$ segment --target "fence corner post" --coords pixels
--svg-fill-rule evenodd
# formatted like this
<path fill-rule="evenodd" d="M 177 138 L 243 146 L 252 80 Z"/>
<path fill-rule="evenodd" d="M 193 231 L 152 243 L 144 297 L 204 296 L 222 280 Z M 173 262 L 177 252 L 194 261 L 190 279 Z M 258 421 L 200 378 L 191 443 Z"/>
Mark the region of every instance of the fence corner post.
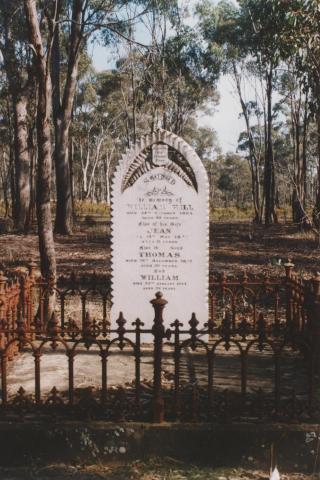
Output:
<path fill-rule="evenodd" d="M 8 279 L 5 275 L 3 271 L 0 271 L 0 321 L 5 320 L 6 310 L 7 307 L 6 302 L 6 288 Z"/>
<path fill-rule="evenodd" d="M 29 274 L 30 279 L 33 281 L 35 280 L 37 265 L 38 264 L 34 261 L 31 261 L 28 266 Z"/>
<path fill-rule="evenodd" d="M 6 290 L 7 280 L 8 280 L 3 271 L 0 271 L 0 317 L 1 327 L 0 325 L 1 330 L 5 329 L 5 328 L 1 322 L 5 322 L 6 318 L 6 311 L 7 307 L 6 300 Z M 2 331 L 0 335 L 0 349 L 4 348 L 5 344 L 5 336 Z"/>
<path fill-rule="evenodd" d="M 292 259 L 290 258 L 288 258 L 287 262 L 284 264 L 286 276 L 287 279 L 290 279 L 292 277 L 292 273 L 295 265 L 292 263 Z"/>
<path fill-rule="evenodd" d="M 155 296 L 156 298 L 150 301 L 154 309 L 155 314 L 154 319 L 154 323 L 152 329 L 152 333 L 154 337 L 154 373 L 153 396 L 153 421 L 156 423 L 160 423 L 164 421 L 164 402 L 162 392 L 162 357 L 163 339 L 165 335 L 165 329 L 163 323 L 163 311 L 167 303 L 161 292 L 157 292 Z"/>

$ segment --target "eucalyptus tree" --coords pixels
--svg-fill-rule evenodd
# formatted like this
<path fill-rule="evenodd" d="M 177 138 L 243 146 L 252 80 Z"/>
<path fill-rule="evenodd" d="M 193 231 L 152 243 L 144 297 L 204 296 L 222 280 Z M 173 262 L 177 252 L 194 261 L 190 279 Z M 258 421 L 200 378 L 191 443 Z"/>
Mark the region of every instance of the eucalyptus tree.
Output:
<path fill-rule="evenodd" d="M 264 77 L 264 89 L 266 97 L 265 148 L 264 181 L 265 209 L 264 216 L 266 225 L 278 220 L 277 219 L 275 205 L 276 184 L 273 147 L 273 140 L 272 136 L 274 115 L 273 106 L 274 85 L 278 74 L 277 70 L 281 64 L 282 59 L 290 54 L 290 46 L 282 41 L 282 34 L 286 27 L 287 19 L 287 13 L 286 2 L 278 3 L 271 0 L 239 0 L 240 10 L 239 23 L 245 39 L 248 53 L 253 56 L 259 69 Z"/>
<path fill-rule="evenodd" d="M 276 187 L 276 176 L 274 160 L 273 141 L 274 121 L 276 112 L 274 108 L 274 90 L 279 68 L 283 59 L 289 55 L 291 46 L 282 41 L 283 33 L 286 29 L 287 15 L 286 2 L 276 2 L 272 0 L 239 0 L 237 7 L 232 2 L 222 1 L 216 7 L 206 0 L 198 6 L 201 30 L 210 47 L 218 44 L 225 59 L 226 72 L 231 73 L 234 79 L 246 125 L 248 145 L 250 155 L 251 171 L 259 172 L 258 166 L 259 162 L 252 130 L 250 108 L 251 102 L 246 102 L 243 91 L 243 72 L 247 71 L 259 80 L 262 100 L 260 109 L 263 115 L 264 140 L 263 165 L 263 200 L 258 197 L 259 184 L 252 175 L 252 187 L 257 220 L 261 219 L 262 205 L 264 201 L 264 220 L 266 225 L 277 221 L 275 205 Z"/>
<path fill-rule="evenodd" d="M 149 40 L 150 48 L 142 50 L 139 46 L 133 48 L 129 44 L 125 54 L 119 63 L 119 69 L 128 80 L 124 96 L 127 105 L 128 123 L 132 129 L 132 136 L 134 141 L 136 129 L 139 129 L 139 117 L 149 118 L 151 132 L 160 127 L 181 134 L 188 119 L 198 109 L 209 103 L 211 99 L 216 100 L 216 81 L 218 77 L 220 65 L 213 59 L 209 62 L 200 46 L 202 40 L 196 30 L 186 25 L 185 13 L 177 0 L 164 1 L 160 0 L 149 1 L 150 8 L 142 20 L 143 28 Z M 137 32 L 133 30 L 131 34 L 134 38 Z"/>
<path fill-rule="evenodd" d="M 294 0 L 287 5 L 287 28 L 283 36 L 283 41 L 289 44 L 295 49 L 297 69 L 305 80 L 305 88 L 309 88 L 309 104 L 310 114 L 314 119 L 316 123 L 316 146 L 318 160 L 317 173 L 317 193 L 313 213 L 313 223 L 319 231 L 320 223 L 320 124 L 320 40 L 319 36 L 320 28 L 320 17 L 319 2 L 316 0 Z M 284 3 L 284 0 L 276 0 L 277 5 L 280 6 Z"/>
<path fill-rule="evenodd" d="M 166 90 L 167 98 L 166 106 L 167 112 L 167 122 L 171 129 L 178 134 L 183 134 L 188 121 L 191 118 L 200 110 L 209 111 L 214 105 L 218 103 L 219 97 L 217 90 L 216 85 L 220 72 L 220 57 L 213 53 L 204 52 L 201 46 L 201 41 L 199 36 L 196 31 L 187 27 L 181 27 L 176 35 L 168 40 L 165 52 L 165 59 L 167 70 Z"/>
<path fill-rule="evenodd" d="M 261 181 L 263 174 L 265 155 L 263 148 L 265 144 L 265 135 L 263 124 L 264 105 L 258 92 L 261 81 L 260 71 L 256 66 L 248 52 L 247 40 L 240 24 L 240 10 L 232 1 L 222 1 L 215 5 L 211 1 L 205 0 L 197 5 L 197 12 L 199 19 L 199 26 L 206 44 L 206 50 L 221 55 L 222 73 L 232 78 L 239 101 L 243 118 L 245 123 L 245 131 L 240 133 L 239 142 L 239 150 L 246 154 L 250 168 L 252 199 L 254 210 L 254 221 L 258 223 L 262 222 L 264 203 L 264 193 Z M 255 86 L 255 95 L 253 99 L 248 100 L 245 93 L 247 84 L 253 79 Z"/>
<path fill-rule="evenodd" d="M 55 231 L 62 234 L 72 234 L 72 197 L 70 163 L 68 158 L 69 136 L 70 127 L 72 120 L 73 104 L 76 91 L 80 57 L 90 38 L 99 32 L 103 37 L 103 41 L 108 44 L 119 36 L 130 41 L 124 34 L 125 29 L 132 20 L 124 17 L 123 7 L 130 3 L 129 0 L 57 0 L 56 5 L 57 18 L 54 32 L 52 50 L 53 113 L 55 132 L 55 145 L 54 154 L 55 160 L 57 197 Z M 63 48 L 63 55 L 60 54 Z"/>
<path fill-rule="evenodd" d="M 79 199 L 101 199 L 110 204 L 110 180 L 115 166 L 121 152 L 134 141 L 135 135 L 141 136 L 154 128 L 154 119 L 151 104 L 153 96 L 149 96 L 146 88 L 144 68 L 145 56 L 135 52 L 135 79 L 134 86 L 136 94 L 132 95 L 132 85 L 130 71 L 132 58 L 123 57 L 118 63 L 116 69 L 98 73 L 92 72 L 80 80 L 76 97 L 72 129 L 72 136 L 74 143 L 74 158 L 75 192 Z M 211 129 L 199 128 L 196 121 L 195 112 L 204 99 L 210 99 L 215 90 L 210 87 L 209 96 L 197 97 L 200 89 L 195 89 L 188 99 L 189 105 L 183 104 L 184 116 L 182 124 L 184 136 L 193 144 L 202 157 L 212 158 L 218 150 L 216 135 Z M 167 122 L 171 121 L 171 112 L 179 107 L 174 106 L 178 100 L 170 83 L 172 92 L 166 91 L 166 97 L 165 106 L 168 113 Z M 99 177 L 102 168 L 105 173 L 106 189 L 102 186 Z M 159 106 L 159 119 L 163 117 Z M 133 107 L 132 102 L 136 102 Z"/>
<path fill-rule="evenodd" d="M 7 77 L 12 107 L 14 158 L 14 173 L 12 185 L 12 211 L 15 227 L 18 232 L 28 231 L 30 220 L 30 157 L 28 141 L 28 106 L 33 78 L 31 64 L 31 52 L 26 43 L 27 33 L 26 23 L 21 3 L 17 0 L 1 0 L 0 5 L 0 24 L 1 28 L 0 45 L 4 69 Z"/>
<path fill-rule="evenodd" d="M 228 154 L 218 156 L 214 162 L 212 162 L 213 173 L 215 180 L 215 190 L 214 195 L 215 203 L 214 207 L 220 206 L 226 208 L 231 207 L 235 207 L 239 209 L 245 208 L 249 206 L 251 201 L 251 190 L 249 168 L 248 164 L 242 156 L 234 153 L 226 153 Z"/>
<path fill-rule="evenodd" d="M 35 70 L 36 74 L 37 88 L 37 119 L 36 123 L 37 135 L 38 160 L 37 171 L 37 192 L 36 205 L 38 228 L 41 275 L 49 281 L 55 282 L 56 278 L 56 260 L 52 226 L 51 205 L 51 182 L 52 160 L 51 123 L 52 95 L 52 87 L 50 71 L 50 66 L 52 50 L 52 42 L 57 19 L 57 10 L 53 8 L 53 12 L 47 12 L 47 34 L 44 40 L 41 32 L 36 0 L 24 0 L 24 4 L 29 40 L 29 44 L 33 52 Z"/>
<path fill-rule="evenodd" d="M 210 203 L 214 204 L 217 200 L 216 196 L 217 188 L 216 189 L 217 181 L 216 168 L 217 158 L 221 157 L 221 148 L 219 144 L 217 133 L 215 130 L 209 127 L 199 126 L 196 117 L 192 117 L 188 121 L 184 128 L 183 135 L 187 142 L 193 147 L 204 164 L 207 172 L 209 184 L 209 193 Z"/>
<path fill-rule="evenodd" d="M 13 151 L 12 144 L 11 109 L 10 101 L 8 101 L 8 87 L 5 75 L 0 75 L 0 166 L 1 164 L 0 173 L 0 188 L 2 192 L 4 208 L 4 213 L 5 217 L 10 217 L 10 204 L 12 202 L 12 194 L 15 189 L 14 185 L 15 183 Z M 11 202 L 10 201 L 10 193 L 11 195 Z"/>
<path fill-rule="evenodd" d="M 114 165 L 119 157 L 119 152 L 123 151 L 127 145 L 126 134 L 126 108 L 123 101 L 121 87 L 121 75 L 117 72 L 108 71 L 97 73 L 93 72 L 80 82 L 75 104 L 72 131 L 72 136 L 74 143 L 74 170 L 75 190 L 78 198 L 82 200 L 87 199 L 105 201 L 110 205 L 110 183 Z M 101 172 L 105 172 L 102 180 Z M 98 188 L 100 193 L 96 193 Z"/>
<path fill-rule="evenodd" d="M 308 143 L 310 139 L 308 134 L 311 118 L 309 104 L 310 95 L 307 77 L 305 74 L 301 75 L 297 69 L 297 60 L 295 55 L 286 61 L 286 67 L 278 77 L 277 90 L 280 96 L 280 100 L 278 103 L 278 108 L 283 119 L 283 126 L 282 124 L 283 136 L 287 137 L 286 141 L 290 151 L 287 156 L 287 161 L 284 167 L 284 162 L 280 162 L 285 169 L 290 180 L 289 187 L 292 193 L 291 201 L 293 222 L 303 227 L 307 226 L 307 222 L 308 174 Z"/>

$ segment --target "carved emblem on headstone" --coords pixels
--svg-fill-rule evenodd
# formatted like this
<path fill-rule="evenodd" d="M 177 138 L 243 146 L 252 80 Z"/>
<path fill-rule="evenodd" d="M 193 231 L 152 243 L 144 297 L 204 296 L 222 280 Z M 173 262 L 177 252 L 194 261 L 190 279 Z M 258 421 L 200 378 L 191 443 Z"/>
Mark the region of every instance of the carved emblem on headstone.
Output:
<path fill-rule="evenodd" d="M 164 166 L 168 165 L 169 161 L 168 152 L 168 145 L 161 143 L 157 144 L 152 145 L 152 162 L 155 167 Z"/>
<path fill-rule="evenodd" d="M 179 176 L 187 185 L 197 190 L 198 188 L 196 179 L 192 169 L 187 160 L 180 155 L 178 151 L 173 150 L 172 155 L 176 157 L 173 161 L 169 157 L 169 148 L 167 144 L 161 143 L 154 143 L 151 147 L 147 148 L 139 153 L 131 164 L 122 182 L 122 190 L 123 192 L 128 188 L 135 184 L 136 181 L 147 172 L 159 167 L 163 167 Z"/>

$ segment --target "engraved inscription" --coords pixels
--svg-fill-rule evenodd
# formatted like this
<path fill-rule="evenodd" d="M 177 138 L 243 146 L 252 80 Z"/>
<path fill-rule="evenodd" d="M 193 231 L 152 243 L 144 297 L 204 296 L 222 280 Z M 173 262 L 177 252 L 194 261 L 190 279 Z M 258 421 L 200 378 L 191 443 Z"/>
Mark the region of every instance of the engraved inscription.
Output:
<path fill-rule="evenodd" d="M 193 218 L 194 210 L 192 204 L 184 202 L 184 198 L 170 190 L 173 183 L 171 177 L 167 176 L 168 185 L 160 188 L 153 187 L 151 190 L 147 189 L 144 194 L 137 197 L 136 203 L 126 203 L 126 212 L 128 216 L 134 215 L 136 219 L 134 230 L 137 238 L 136 248 L 132 256 L 126 257 L 126 263 L 135 265 L 135 276 L 133 280 L 134 285 L 140 285 L 142 289 L 152 291 L 165 288 L 167 290 L 176 291 L 177 286 L 187 285 L 187 275 L 182 267 L 193 262 L 192 257 L 186 247 L 190 236 L 185 226 L 185 217 Z M 144 180 L 148 184 L 152 175 L 148 174 Z"/>

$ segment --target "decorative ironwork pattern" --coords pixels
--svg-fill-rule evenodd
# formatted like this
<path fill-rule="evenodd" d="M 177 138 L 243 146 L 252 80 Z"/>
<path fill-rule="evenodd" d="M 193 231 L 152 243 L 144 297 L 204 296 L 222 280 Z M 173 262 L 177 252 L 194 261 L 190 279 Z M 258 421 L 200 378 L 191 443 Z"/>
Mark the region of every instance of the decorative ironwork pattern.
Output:
<path fill-rule="evenodd" d="M 110 306 L 109 279 L 95 276 L 78 279 L 73 275 L 59 279 L 57 285 L 49 285 L 35 277 L 35 266 L 31 265 L 29 275 L 9 278 L 9 272 L 0 275 L 0 314 L 1 398 L 0 413 L 9 418 L 24 415 L 55 415 L 113 420 L 167 421 L 264 421 L 319 421 L 320 283 L 319 276 L 305 282 L 293 275 L 293 265 L 287 263 L 285 277 L 277 279 L 244 275 L 240 278 L 227 276 L 223 274 L 210 278 L 211 317 L 202 323 L 191 313 L 187 329 L 177 320 L 169 326 L 164 323 L 166 301 L 159 292 L 151 303 L 154 309 L 153 329 L 146 329 L 140 320 L 126 319 L 120 313 L 115 325 L 110 325 Z M 19 354 L 30 355 L 33 359 L 33 388 L 31 392 L 22 387 L 13 395 L 8 380 L 11 360 Z M 59 352 L 67 361 L 67 387 L 59 392 L 56 385 L 52 385 L 49 392 L 43 391 L 41 380 L 46 372 L 44 359 Z M 90 355 L 99 359 L 99 386 L 92 388 L 79 388 L 75 385 L 76 365 L 80 355 Z M 114 355 L 130 358 L 134 370 L 132 382 L 110 385 L 110 362 Z M 56 311 L 49 315 L 51 297 L 56 301 Z M 151 373 L 150 378 L 142 377 L 146 362 Z"/>

